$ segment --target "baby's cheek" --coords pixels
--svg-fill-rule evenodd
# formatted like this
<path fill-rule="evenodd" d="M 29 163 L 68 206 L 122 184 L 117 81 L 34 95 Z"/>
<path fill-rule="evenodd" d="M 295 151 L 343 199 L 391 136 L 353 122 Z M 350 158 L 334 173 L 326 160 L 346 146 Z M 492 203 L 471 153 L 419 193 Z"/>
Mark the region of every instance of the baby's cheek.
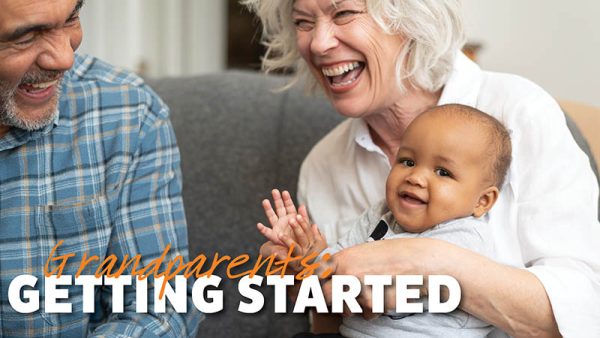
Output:
<path fill-rule="evenodd" d="M 453 185 L 440 185 L 436 191 L 435 202 L 439 204 L 439 210 L 445 214 L 445 220 L 452 218 L 468 216 L 467 215 L 471 206 L 471 199 L 465 191 Z"/>

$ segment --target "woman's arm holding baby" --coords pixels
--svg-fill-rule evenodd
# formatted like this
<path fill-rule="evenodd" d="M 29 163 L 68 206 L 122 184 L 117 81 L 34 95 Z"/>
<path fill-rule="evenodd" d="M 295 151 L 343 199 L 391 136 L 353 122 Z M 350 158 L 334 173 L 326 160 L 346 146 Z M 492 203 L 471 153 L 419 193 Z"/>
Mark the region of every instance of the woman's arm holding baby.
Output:
<path fill-rule="evenodd" d="M 334 274 L 353 275 L 362 279 L 365 275 L 425 275 L 440 274 L 449 275 L 456 278 L 462 289 L 461 309 L 500 328 L 512 336 L 519 337 L 528 337 L 532 336 L 551 337 L 560 336 L 548 297 L 542 284 L 534 275 L 526 270 L 509 267 L 495 262 L 470 251 L 440 240 L 423 238 L 393 239 L 369 243 L 347 248 L 332 256 L 330 268 L 334 269 Z M 363 288 L 358 300 L 362 307 L 368 311 L 372 300 L 369 288 Z M 387 308 L 393 309 L 395 305 L 395 294 L 387 294 L 386 302 Z M 325 283 L 323 289 L 327 298 L 331 293 L 331 283 Z"/>

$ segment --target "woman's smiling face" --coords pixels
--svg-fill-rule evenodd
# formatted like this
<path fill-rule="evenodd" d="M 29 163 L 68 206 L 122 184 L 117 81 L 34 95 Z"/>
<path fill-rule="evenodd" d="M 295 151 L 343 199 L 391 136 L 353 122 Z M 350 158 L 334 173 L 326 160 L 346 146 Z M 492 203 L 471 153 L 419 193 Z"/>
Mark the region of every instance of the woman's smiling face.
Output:
<path fill-rule="evenodd" d="M 292 17 L 296 27 L 297 45 L 300 54 L 305 61 L 338 112 L 347 117 L 363 117 L 383 111 L 399 101 L 401 95 L 396 76 L 396 62 L 405 40 L 401 35 L 391 35 L 384 32 L 368 13 L 364 0 L 295 0 L 293 7 Z"/>

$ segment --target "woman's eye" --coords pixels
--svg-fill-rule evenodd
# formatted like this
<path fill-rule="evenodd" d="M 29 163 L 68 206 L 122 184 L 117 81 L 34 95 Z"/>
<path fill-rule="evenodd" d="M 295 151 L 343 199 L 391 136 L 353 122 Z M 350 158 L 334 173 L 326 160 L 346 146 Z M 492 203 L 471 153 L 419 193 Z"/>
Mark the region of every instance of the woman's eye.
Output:
<path fill-rule="evenodd" d="M 413 160 L 407 159 L 401 159 L 397 162 L 404 166 L 409 167 L 413 167 L 415 164 Z"/>
<path fill-rule="evenodd" d="M 351 15 L 357 13 L 354 11 L 347 10 L 344 10 L 337 12 L 335 15 L 336 18 Z"/>
<path fill-rule="evenodd" d="M 357 14 L 361 14 L 362 12 L 351 10 L 342 10 L 340 11 L 335 13 L 335 14 L 333 19 L 336 24 L 341 25 L 348 23 L 353 20 L 356 16 Z"/>
<path fill-rule="evenodd" d="M 435 170 L 435 172 L 438 176 L 447 177 L 452 177 L 451 173 L 445 169 L 441 168 L 439 168 Z"/>
<path fill-rule="evenodd" d="M 296 27 L 296 29 L 303 31 L 311 31 L 314 25 L 312 22 L 304 19 L 295 19 L 293 22 Z"/>

